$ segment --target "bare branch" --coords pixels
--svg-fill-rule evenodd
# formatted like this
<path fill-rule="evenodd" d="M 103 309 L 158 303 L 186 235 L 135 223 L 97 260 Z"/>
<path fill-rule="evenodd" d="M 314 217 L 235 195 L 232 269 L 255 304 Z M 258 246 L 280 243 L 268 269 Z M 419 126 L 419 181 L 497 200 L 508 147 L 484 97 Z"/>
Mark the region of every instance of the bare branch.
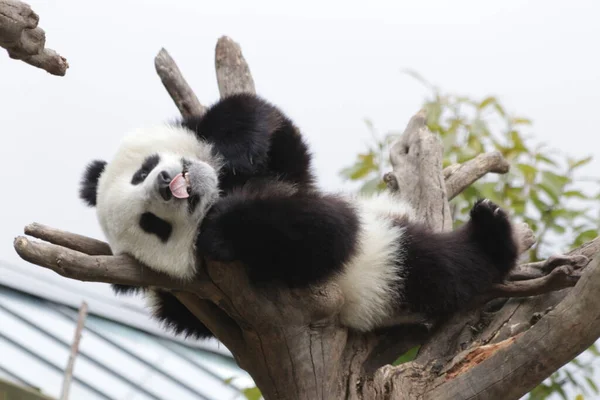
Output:
<path fill-rule="evenodd" d="M 459 194 L 469 186 L 489 172 L 501 174 L 505 174 L 509 171 L 510 165 L 500 152 L 496 151 L 494 152 L 481 154 L 470 160 L 462 164 L 455 164 L 448 167 L 443 170 L 443 174 L 446 182 L 446 188 L 448 199 L 452 199 Z"/>
<path fill-rule="evenodd" d="M 45 49 L 45 32 L 37 26 L 39 21 L 39 16 L 33 11 L 29 5 L 17 0 L 0 0 L 0 47 L 5 48 L 11 58 L 21 60 L 31 65 L 45 70 L 51 74 L 60 76 L 64 76 L 69 66 L 66 59 L 59 55 L 54 51 L 49 49 Z"/>
<path fill-rule="evenodd" d="M 394 171 L 386 174 L 384 178 L 390 189 L 395 190 L 402 199 L 415 207 L 417 215 L 432 229 L 436 231 L 448 231 L 452 229 L 452 221 L 441 168 L 443 151 L 442 144 L 438 136 L 431 133 L 427 127 L 425 110 L 420 110 L 409 122 L 404 132 L 390 150 L 390 160 Z"/>
<path fill-rule="evenodd" d="M 218 39 L 215 51 L 215 63 L 217 80 L 221 98 L 236 93 L 255 93 L 255 85 L 248 65 L 243 56 L 240 46 L 229 37 L 225 36 Z"/>
<path fill-rule="evenodd" d="M 583 255 L 553 255 L 546 260 L 532 263 L 523 264 L 517 267 L 510 275 L 510 280 L 515 281 L 539 278 L 546 275 L 558 267 L 565 265 L 577 268 L 583 268 L 589 263 L 590 259 Z"/>
<path fill-rule="evenodd" d="M 132 258 L 126 255 L 112 256 L 91 256 L 77 251 L 53 244 L 48 243 L 31 241 L 24 237 L 17 237 L 14 242 L 15 249 L 21 258 L 31 263 L 51 270 L 65 277 L 77 280 L 139 286 L 155 286 L 173 289 L 184 290 L 189 289 L 189 285 L 179 281 L 173 280 L 164 274 L 156 272 L 140 264 Z"/>
<path fill-rule="evenodd" d="M 490 292 L 485 295 L 483 303 L 495 298 L 502 297 L 525 297 L 538 295 L 574 286 L 578 281 L 581 275 L 575 271 L 573 267 L 569 265 L 562 265 L 551 271 L 548 275 L 538 278 L 527 280 L 503 283 L 494 285 Z"/>
<path fill-rule="evenodd" d="M 48 242 L 90 255 L 113 255 L 108 244 L 102 241 L 77 234 L 57 229 L 37 223 L 33 223 L 26 226 L 24 230 L 25 234 Z"/>
<path fill-rule="evenodd" d="M 155 68 L 164 86 L 176 105 L 183 117 L 188 118 L 194 116 L 202 116 L 206 110 L 202 105 L 184 78 L 174 60 L 163 47 L 155 58 Z"/>

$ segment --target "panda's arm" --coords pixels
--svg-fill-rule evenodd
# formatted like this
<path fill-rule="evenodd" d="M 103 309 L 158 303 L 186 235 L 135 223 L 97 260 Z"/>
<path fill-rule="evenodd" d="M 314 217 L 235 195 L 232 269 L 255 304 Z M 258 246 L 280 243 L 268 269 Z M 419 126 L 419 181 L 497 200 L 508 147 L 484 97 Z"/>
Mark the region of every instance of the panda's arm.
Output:
<path fill-rule="evenodd" d="M 247 267 L 250 278 L 255 284 L 279 281 L 295 287 L 318 282 L 339 271 L 355 250 L 358 230 L 358 219 L 353 209 L 342 199 L 332 196 L 292 192 L 275 186 L 253 190 L 247 187 L 220 200 L 213 208 L 201 227 L 197 243 L 198 254 L 217 261 L 240 261 Z"/>
<path fill-rule="evenodd" d="M 276 178 L 303 187 L 312 187 L 311 156 L 307 146 L 298 130 L 290 119 L 278 108 L 257 96 L 247 93 L 239 93 L 224 98 L 209 108 L 203 116 L 190 118 L 182 121 L 182 125 L 195 132 L 198 137 L 211 143 L 216 152 L 222 155 L 225 163 L 221 171 L 220 186 L 226 193 L 235 186 L 242 185 L 254 177 L 267 177 Z"/>

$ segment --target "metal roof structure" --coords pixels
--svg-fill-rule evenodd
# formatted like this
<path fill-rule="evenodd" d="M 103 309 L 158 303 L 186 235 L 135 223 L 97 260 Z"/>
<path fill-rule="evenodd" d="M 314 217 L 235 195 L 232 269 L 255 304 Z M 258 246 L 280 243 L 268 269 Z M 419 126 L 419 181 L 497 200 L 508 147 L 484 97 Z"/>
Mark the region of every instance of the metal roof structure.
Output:
<path fill-rule="evenodd" d="M 75 365 L 70 395 L 72 400 L 119 399 L 168 399 L 242 399 L 241 389 L 254 385 L 248 374 L 239 368 L 226 348 L 215 341 L 189 341 L 171 336 L 149 317 L 140 298 L 116 298 L 107 285 L 86 283 L 68 280 L 48 271 L 26 264 L 16 266 L 0 262 L 0 378 L 34 388 L 51 397 L 58 398 L 77 322 L 79 306 L 84 299 L 89 308 Z"/>

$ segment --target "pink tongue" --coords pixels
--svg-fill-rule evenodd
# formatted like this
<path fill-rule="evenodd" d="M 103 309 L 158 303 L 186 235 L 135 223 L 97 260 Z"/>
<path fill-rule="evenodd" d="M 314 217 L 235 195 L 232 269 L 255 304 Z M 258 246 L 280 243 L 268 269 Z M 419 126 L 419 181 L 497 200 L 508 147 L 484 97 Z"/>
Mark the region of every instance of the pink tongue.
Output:
<path fill-rule="evenodd" d="M 174 197 L 179 198 L 185 198 L 189 197 L 189 193 L 187 191 L 187 183 L 181 172 L 175 176 L 171 182 L 170 181 L 169 187 Z"/>

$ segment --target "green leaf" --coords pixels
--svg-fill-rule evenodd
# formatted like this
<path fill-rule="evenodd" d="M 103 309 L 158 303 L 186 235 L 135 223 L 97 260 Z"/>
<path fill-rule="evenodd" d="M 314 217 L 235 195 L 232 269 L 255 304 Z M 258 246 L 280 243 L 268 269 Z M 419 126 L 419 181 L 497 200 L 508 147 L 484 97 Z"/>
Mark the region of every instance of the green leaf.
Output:
<path fill-rule="evenodd" d="M 262 395 L 260 391 L 257 387 L 252 387 L 254 388 L 247 388 L 242 391 L 243 395 L 249 400 L 260 400 L 260 399 Z"/>
<path fill-rule="evenodd" d="M 531 125 L 532 123 L 533 122 L 529 119 L 520 117 L 515 117 L 517 118 L 513 118 L 511 121 L 513 125 Z"/>
<path fill-rule="evenodd" d="M 488 106 L 489 105 L 497 102 L 496 98 L 492 96 L 485 98 L 478 106 L 479 109 L 481 110 Z"/>
<path fill-rule="evenodd" d="M 385 184 L 381 178 L 380 177 L 376 177 L 369 180 L 363 184 L 360 190 L 361 193 L 368 194 L 372 194 L 378 192 L 383 189 L 385 188 Z"/>
<path fill-rule="evenodd" d="M 593 380 L 589 377 L 585 377 L 586 382 L 587 382 L 590 387 L 594 392 L 596 394 L 600 393 L 599 392 L 599 390 L 597 386 Z"/>
<path fill-rule="evenodd" d="M 572 191 L 565 191 L 563 194 L 564 197 L 568 198 L 572 198 L 587 199 L 587 197 L 583 192 L 574 190 L 570 190 Z"/>
<path fill-rule="evenodd" d="M 399 357 L 393 364 L 395 366 L 414 360 L 420 347 L 421 346 L 415 346 Z"/>
<path fill-rule="evenodd" d="M 572 163 L 570 162 L 569 161 L 569 165 L 571 169 L 575 169 L 583 166 L 591 162 L 593 158 L 593 156 L 589 156 L 587 157 Z"/>
<path fill-rule="evenodd" d="M 525 181 L 530 184 L 533 183 L 537 173 L 537 169 L 530 165 L 520 163 L 516 165 L 519 170 L 523 173 Z"/>
<path fill-rule="evenodd" d="M 498 102 L 494 103 L 494 107 L 500 116 L 505 117 L 506 115 L 506 113 L 504 109 Z"/>
<path fill-rule="evenodd" d="M 548 195 L 554 204 L 556 204 L 559 202 L 560 190 L 557 190 L 555 187 L 544 182 L 538 184 L 538 187 Z"/>
<path fill-rule="evenodd" d="M 553 166 L 558 167 L 558 163 L 550 158 L 542 154 L 536 154 L 535 157 L 536 160 Z"/>
<path fill-rule="evenodd" d="M 525 145 L 519 132 L 515 130 L 511 130 L 510 133 L 511 140 L 513 144 L 513 149 L 516 151 L 523 152 L 528 150 Z"/>
<path fill-rule="evenodd" d="M 574 242 L 578 244 L 583 243 L 590 241 L 594 239 L 598 236 L 598 231 L 595 229 L 590 229 L 583 232 L 581 232 L 576 238 Z"/>

